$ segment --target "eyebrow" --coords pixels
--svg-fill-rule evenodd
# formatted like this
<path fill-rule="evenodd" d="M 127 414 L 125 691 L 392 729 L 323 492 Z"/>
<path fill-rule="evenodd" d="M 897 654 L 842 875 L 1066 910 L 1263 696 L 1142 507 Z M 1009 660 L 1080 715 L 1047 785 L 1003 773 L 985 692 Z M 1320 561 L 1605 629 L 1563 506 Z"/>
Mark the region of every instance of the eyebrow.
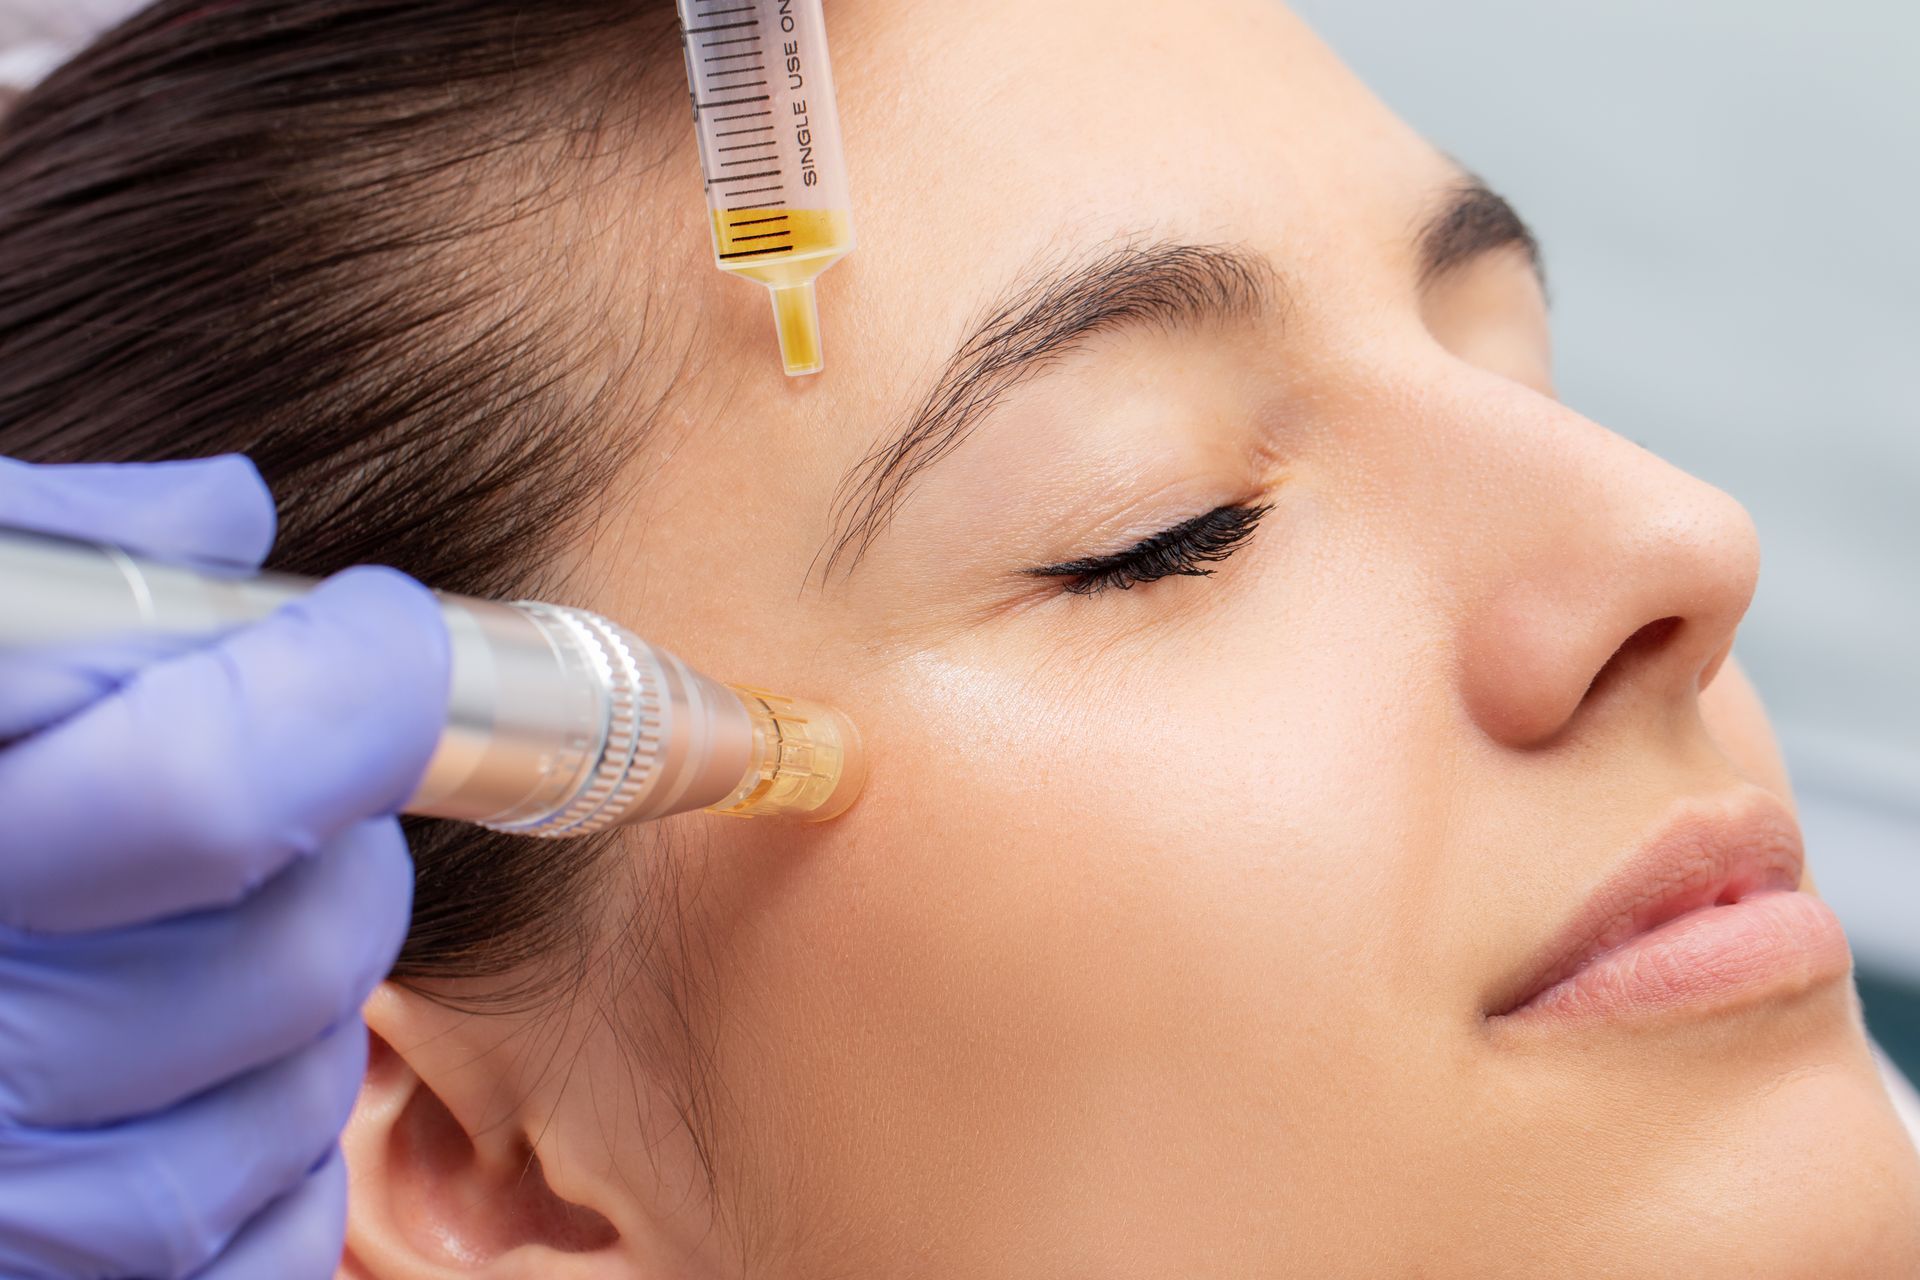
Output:
<path fill-rule="evenodd" d="M 833 535 L 816 560 L 823 584 L 838 570 L 850 573 L 882 533 L 919 476 L 962 444 L 993 407 L 1015 388 L 1043 374 L 1098 333 L 1141 328 L 1175 332 L 1284 312 L 1290 300 L 1283 280 L 1267 258 L 1240 247 L 1146 240 L 1130 236 L 1087 259 L 1038 270 L 989 309 L 948 360 L 932 388 L 897 431 L 850 468 L 837 489 L 832 512 Z M 1519 247 L 1539 275 L 1542 263 L 1536 238 L 1508 203 L 1476 177 L 1464 175 L 1415 234 L 1422 288 L 1471 261 L 1498 250 Z"/>
<path fill-rule="evenodd" d="M 1546 282 L 1542 254 L 1537 238 L 1505 198 L 1493 191 L 1480 178 L 1467 174 L 1449 190 L 1438 211 L 1426 220 L 1417 237 L 1420 254 L 1419 284 L 1426 288 L 1449 272 L 1477 258 L 1504 249 L 1520 249 L 1544 289 Z"/>

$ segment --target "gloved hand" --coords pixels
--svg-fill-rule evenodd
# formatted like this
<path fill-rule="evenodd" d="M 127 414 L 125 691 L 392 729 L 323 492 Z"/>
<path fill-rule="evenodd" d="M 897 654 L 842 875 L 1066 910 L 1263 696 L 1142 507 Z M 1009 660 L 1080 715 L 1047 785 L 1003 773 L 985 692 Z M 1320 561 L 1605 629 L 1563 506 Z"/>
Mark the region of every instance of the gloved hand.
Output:
<path fill-rule="evenodd" d="M 219 645 L 124 671 L 125 656 L 76 655 L 56 671 L 0 659 L 0 835 L 0 1274 L 12 1280 L 200 1277 L 206 1280 L 327 1280 L 341 1259 L 347 1181 L 336 1145 L 363 1075 L 367 1036 L 358 1008 L 398 955 L 410 916 L 411 864 L 394 814 L 422 777 L 444 721 L 448 684 L 447 640 L 436 604 L 421 586 L 389 570 L 355 570 Z M 164 466 L 35 468 L 0 458 L 0 523 L 117 544 L 165 558 L 257 566 L 273 540 L 273 503 L 250 463 L 235 458 Z"/>
<path fill-rule="evenodd" d="M 25 91 L 111 26 L 124 20 L 140 7 L 145 0 L 8 0 L 0 6 L 0 105 L 10 91 Z"/>

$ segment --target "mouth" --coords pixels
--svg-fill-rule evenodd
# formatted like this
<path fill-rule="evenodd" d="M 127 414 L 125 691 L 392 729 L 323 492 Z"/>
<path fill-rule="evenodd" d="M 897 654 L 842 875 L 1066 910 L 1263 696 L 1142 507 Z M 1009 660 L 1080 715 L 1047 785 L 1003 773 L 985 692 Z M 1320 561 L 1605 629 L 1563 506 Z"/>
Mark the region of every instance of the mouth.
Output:
<path fill-rule="evenodd" d="M 1791 814 L 1774 798 L 1760 791 L 1728 801 L 1684 803 L 1602 883 L 1517 980 L 1493 1000 L 1487 1017 L 1501 1023 L 1542 1023 L 1592 1019 L 1629 1020 L 1742 1006 L 1793 994 L 1842 977 L 1851 971 L 1851 956 L 1841 925 L 1826 904 L 1800 889 L 1805 860 L 1802 836 Z"/>

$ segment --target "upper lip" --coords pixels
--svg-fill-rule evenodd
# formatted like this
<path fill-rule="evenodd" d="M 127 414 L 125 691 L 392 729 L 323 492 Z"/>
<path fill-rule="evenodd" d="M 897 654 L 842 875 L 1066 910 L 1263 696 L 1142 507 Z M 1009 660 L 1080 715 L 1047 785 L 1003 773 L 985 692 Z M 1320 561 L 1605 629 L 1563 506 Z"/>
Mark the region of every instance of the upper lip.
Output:
<path fill-rule="evenodd" d="M 1804 868 L 1804 843 L 1795 819 L 1777 799 L 1756 789 L 1731 796 L 1684 801 L 1607 876 L 1525 970 L 1527 976 L 1512 983 L 1489 1004 L 1490 1017 L 1512 1013 L 1629 940 L 1694 910 L 1768 891 L 1798 889 Z"/>

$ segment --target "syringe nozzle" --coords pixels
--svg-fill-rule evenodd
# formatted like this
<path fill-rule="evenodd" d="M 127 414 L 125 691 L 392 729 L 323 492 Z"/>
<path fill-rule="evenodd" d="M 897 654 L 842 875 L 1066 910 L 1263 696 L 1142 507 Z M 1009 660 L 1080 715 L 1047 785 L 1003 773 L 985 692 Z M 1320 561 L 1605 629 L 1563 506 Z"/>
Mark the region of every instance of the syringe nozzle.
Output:
<path fill-rule="evenodd" d="M 771 289 L 776 328 L 786 374 L 791 377 L 813 375 L 823 370 L 824 362 L 816 293 L 813 281 Z"/>

